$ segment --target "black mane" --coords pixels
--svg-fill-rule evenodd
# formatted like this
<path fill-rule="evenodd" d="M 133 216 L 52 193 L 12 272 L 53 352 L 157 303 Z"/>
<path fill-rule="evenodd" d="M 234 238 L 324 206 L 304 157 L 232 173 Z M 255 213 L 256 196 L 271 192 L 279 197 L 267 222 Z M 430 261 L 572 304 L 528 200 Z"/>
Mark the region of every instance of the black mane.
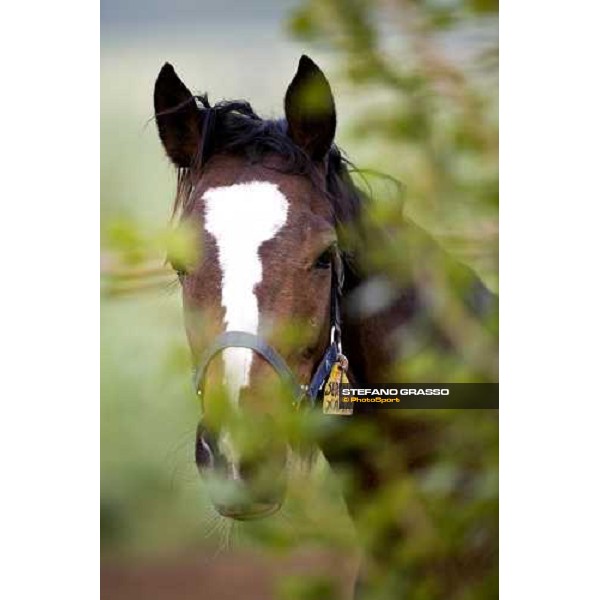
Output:
<path fill-rule="evenodd" d="M 325 158 L 326 162 L 325 189 L 313 160 L 287 135 L 287 123 L 285 119 L 275 120 L 264 120 L 256 114 L 247 101 L 222 101 L 211 107 L 205 95 L 193 97 L 203 114 L 203 139 L 191 168 L 179 168 L 178 179 L 178 190 L 173 212 L 181 211 L 185 213 L 190 206 L 192 191 L 210 157 L 220 154 L 231 154 L 246 157 L 252 164 L 264 163 L 269 156 L 278 155 L 277 169 L 286 173 L 304 175 L 310 178 L 315 186 L 328 197 L 334 218 L 337 224 L 356 222 L 365 198 L 363 192 L 356 187 L 350 175 L 350 170 L 355 170 L 337 146 L 333 145 Z"/>

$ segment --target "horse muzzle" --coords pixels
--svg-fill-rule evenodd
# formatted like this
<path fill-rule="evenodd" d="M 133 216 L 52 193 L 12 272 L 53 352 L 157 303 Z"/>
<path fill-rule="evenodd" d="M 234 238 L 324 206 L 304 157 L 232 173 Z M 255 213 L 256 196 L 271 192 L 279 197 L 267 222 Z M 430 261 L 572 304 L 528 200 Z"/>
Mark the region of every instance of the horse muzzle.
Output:
<path fill-rule="evenodd" d="M 206 485 L 213 506 L 222 516 L 239 520 L 250 520 L 264 518 L 277 512 L 283 503 L 285 497 L 287 482 L 285 450 L 260 457 L 255 457 L 251 460 L 242 458 L 233 461 L 222 453 L 214 436 L 207 432 L 199 432 L 197 437 L 195 457 L 198 470 Z"/>

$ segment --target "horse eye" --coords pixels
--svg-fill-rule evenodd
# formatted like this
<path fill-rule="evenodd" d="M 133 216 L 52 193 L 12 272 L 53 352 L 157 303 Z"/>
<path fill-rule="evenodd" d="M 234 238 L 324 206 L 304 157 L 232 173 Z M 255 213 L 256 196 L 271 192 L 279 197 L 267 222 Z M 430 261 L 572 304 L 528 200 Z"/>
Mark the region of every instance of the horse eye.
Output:
<path fill-rule="evenodd" d="M 333 249 L 329 248 L 322 253 L 316 260 L 313 265 L 313 268 L 320 269 L 327 269 L 331 266 L 332 258 L 332 250 Z"/>

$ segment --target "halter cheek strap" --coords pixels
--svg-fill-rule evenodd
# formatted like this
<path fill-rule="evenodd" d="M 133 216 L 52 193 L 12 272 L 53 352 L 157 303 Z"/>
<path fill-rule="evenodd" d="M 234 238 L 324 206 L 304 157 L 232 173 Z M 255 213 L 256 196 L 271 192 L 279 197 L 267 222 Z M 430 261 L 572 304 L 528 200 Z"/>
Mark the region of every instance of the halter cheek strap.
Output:
<path fill-rule="evenodd" d="M 305 387 L 305 396 L 313 406 L 314 406 L 320 390 L 323 384 L 328 377 L 332 369 L 340 354 L 337 344 L 333 343 L 332 342 L 326 351 L 309 385 Z"/>
<path fill-rule="evenodd" d="M 240 331 L 227 331 L 218 336 L 206 350 L 199 362 L 194 377 L 194 384 L 197 394 L 201 396 L 204 388 L 204 382 L 209 363 L 219 352 L 232 347 L 249 349 L 255 351 L 267 361 L 293 393 L 296 405 L 300 403 L 305 398 L 314 406 L 320 390 L 331 371 L 335 362 L 342 356 L 341 337 L 340 302 L 343 283 L 343 265 L 339 252 L 335 251 L 333 259 L 330 310 L 331 340 L 309 384 L 300 386 L 295 376 L 281 355 L 270 345 L 257 335 Z"/>

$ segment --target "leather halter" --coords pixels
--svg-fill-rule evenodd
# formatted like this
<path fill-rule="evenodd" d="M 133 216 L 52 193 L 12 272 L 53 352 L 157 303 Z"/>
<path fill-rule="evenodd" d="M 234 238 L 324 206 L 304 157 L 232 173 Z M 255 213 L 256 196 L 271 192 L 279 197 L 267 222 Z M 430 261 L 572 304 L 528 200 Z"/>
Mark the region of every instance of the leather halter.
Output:
<path fill-rule="evenodd" d="M 293 394 L 295 404 L 299 405 L 305 397 L 313 406 L 316 402 L 319 392 L 337 360 L 342 356 L 340 304 L 344 277 L 342 260 L 338 249 L 336 248 L 332 258 L 331 292 L 330 303 L 330 323 L 331 329 L 330 342 L 310 382 L 304 385 L 299 384 L 295 376 L 281 355 L 261 337 L 251 333 L 240 331 L 227 331 L 218 336 L 204 352 L 195 371 L 194 381 L 195 389 L 198 395 L 202 396 L 204 389 L 204 381 L 209 364 L 216 355 L 227 348 L 246 348 L 254 351 L 269 363 Z"/>

